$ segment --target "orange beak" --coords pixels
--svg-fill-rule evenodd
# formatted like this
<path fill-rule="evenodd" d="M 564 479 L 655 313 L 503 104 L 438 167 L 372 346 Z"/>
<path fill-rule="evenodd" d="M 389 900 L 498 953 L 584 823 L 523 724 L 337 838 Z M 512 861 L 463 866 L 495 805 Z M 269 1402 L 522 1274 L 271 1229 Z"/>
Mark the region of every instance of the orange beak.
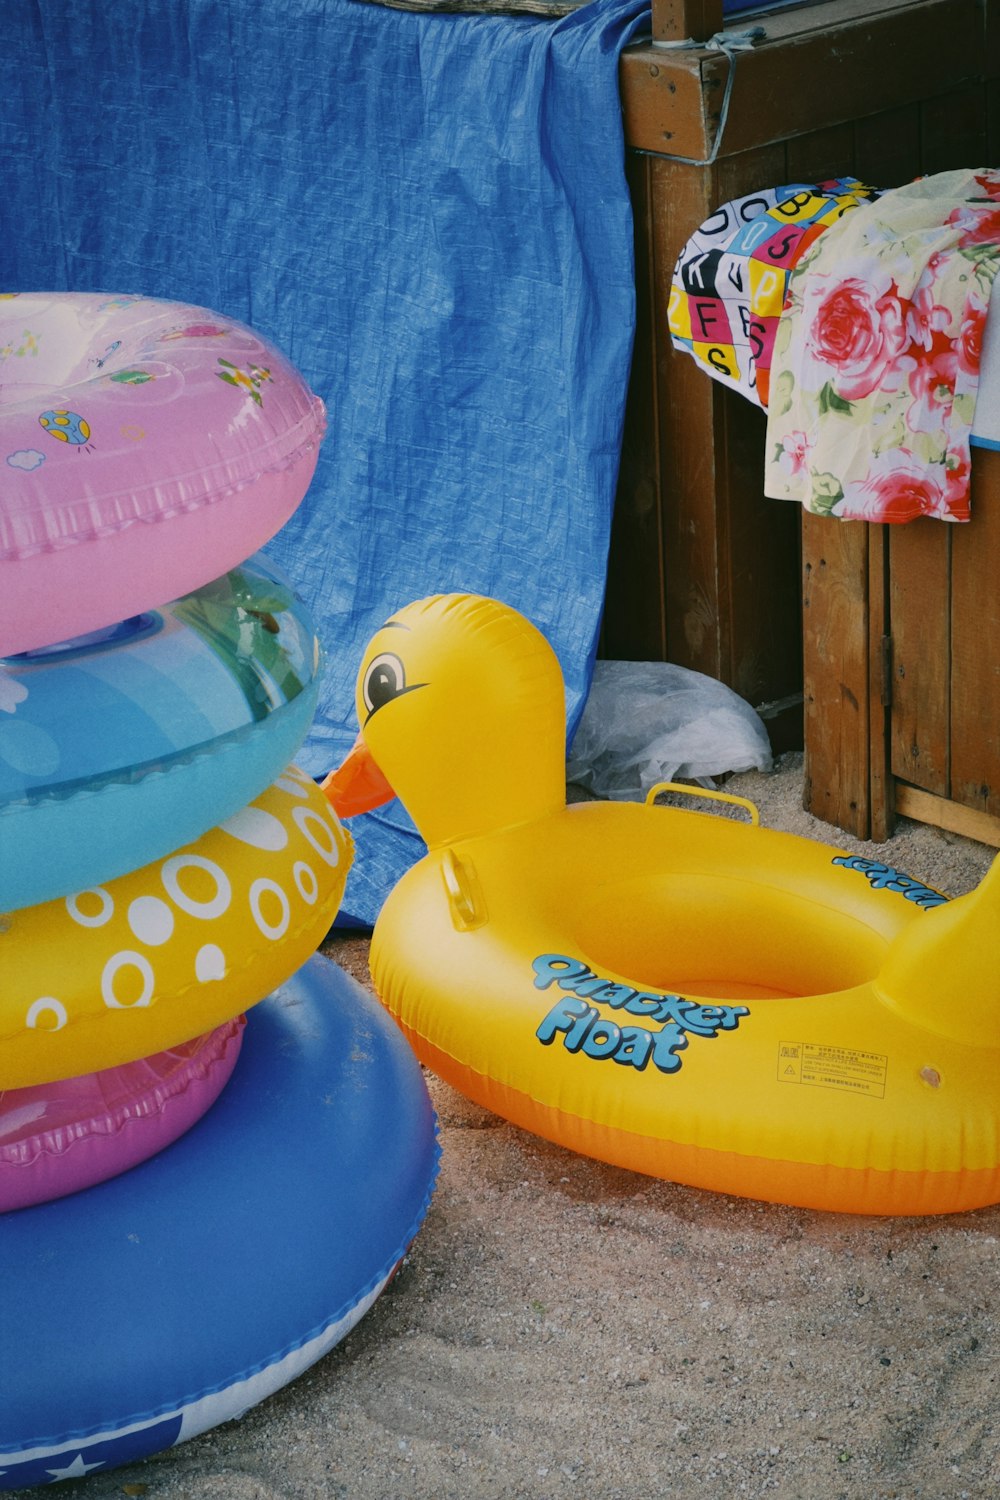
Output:
<path fill-rule="evenodd" d="M 329 773 L 321 784 L 321 788 L 339 817 L 348 818 L 367 812 L 390 801 L 396 794 L 378 767 L 360 734 L 354 745 L 338 769 Z"/>

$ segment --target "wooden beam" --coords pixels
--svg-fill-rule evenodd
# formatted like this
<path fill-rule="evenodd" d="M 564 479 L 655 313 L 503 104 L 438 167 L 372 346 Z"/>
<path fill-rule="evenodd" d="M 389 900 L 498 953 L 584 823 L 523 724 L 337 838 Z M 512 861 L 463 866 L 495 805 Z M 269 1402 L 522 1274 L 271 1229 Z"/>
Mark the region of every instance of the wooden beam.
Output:
<path fill-rule="evenodd" d="M 652 0 L 652 35 L 655 42 L 691 40 L 701 42 L 707 41 L 723 28 L 723 13 L 722 0 Z"/>
<path fill-rule="evenodd" d="M 803 804 L 808 812 L 864 840 L 871 835 L 870 771 L 870 630 L 868 533 L 865 523 L 830 519 L 802 512 L 805 734 L 806 754 Z"/>
<path fill-rule="evenodd" d="M 951 538 L 951 604 L 950 798 L 964 806 L 1000 820 L 1000 595 L 997 588 L 1000 554 L 1000 451 L 972 448 L 971 522 L 947 528 Z"/>
<path fill-rule="evenodd" d="M 895 791 L 895 809 L 897 814 L 1000 848 L 1000 818 L 934 795 L 897 780 Z"/>
<path fill-rule="evenodd" d="M 665 605 L 668 590 L 662 530 L 658 363 L 661 337 L 660 312 L 655 303 L 662 270 L 658 264 L 650 175 L 655 163 L 649 156 L 628 152 L 626 166 L 635 224 L 636 330 L 625 416 L 622 449 L 612 529 L 599 655 L 618 660 L 667 660 Z"/>
<path fill-rule="evenodd" d="M 732 154 L 846 121 L 858 120 L 942 94 L 983 73 L 984 19 L 976 0 L 886 0 L 874 11 L 871 0 L 828 0 L 821 4 L 758 18 L 766 37 L 757 47 L 737 54 L 733 63 L 722 53 L 695 47 L 673 51 L 648 43 L 625 49 L 620 60 L 620 77 L 627 144 L 636 149 L 704 161 L 714 144 L 730 66 L 736 69 L 724 127 L 722 154 Z"/>
<path fill-rule="evenodd" d="M 698 50 L 668 51 L 644 44 L 639 47 L 624 50 L 620 59 L 619 76 L 626 142 L 631 147 L 658 154 L 700 161 L 707 157 L 711 148 L 710 107 L 705 98 L 702 65 L 705 54 Z"/>
<path fill-rule="evenodd" d="M 890 529 L 889 612 L 892 646 L 892 704 L 890 746 L 892 774 L 942 798 L 950 795 L 950 719 L 951 665 L 950 614 L 951 532 L 956 529 L 926 517 Z"/>
<path fill-rule="evenodd" d="M 875 661 L 869 664 L 869 836 L 875 842 L 885 842 L 893 833 L 895 812 L 890 756 L 891 699 L 892 695 L 891 648 L 889 633 L 889 525 L 872 523 L 868 528 L 868 630 L 869 654 L 875 653 Z"/>

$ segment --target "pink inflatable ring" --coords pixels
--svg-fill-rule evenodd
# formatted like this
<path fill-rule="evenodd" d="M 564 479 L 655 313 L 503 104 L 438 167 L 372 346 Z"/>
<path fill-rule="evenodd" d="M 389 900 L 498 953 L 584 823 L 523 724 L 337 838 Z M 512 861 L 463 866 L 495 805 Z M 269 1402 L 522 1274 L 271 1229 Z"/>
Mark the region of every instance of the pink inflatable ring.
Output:
<path fill-rule="evenodd" d="M 212 1031 L 169 1050 L 105 1070 L 53 1082 L 0 1092 L 0 1213 L 56 1199 L 111 1178 L 144 1161 L 179 1138 L 207 1112 L 229 1080 L 240 1052 L 245 1018 L 240 1015 Z"/>
<path fill-rule="evenodd" d="M 278 531 L 302 499 L 314 471 L 325 423 L 323 405 L 281 353 L 245 326 L 198 307 L 137 297 L 64 293 L 22 293 L 0 299 L 0 658 L 96 630 L 191 591 L 242 561 Z"/>

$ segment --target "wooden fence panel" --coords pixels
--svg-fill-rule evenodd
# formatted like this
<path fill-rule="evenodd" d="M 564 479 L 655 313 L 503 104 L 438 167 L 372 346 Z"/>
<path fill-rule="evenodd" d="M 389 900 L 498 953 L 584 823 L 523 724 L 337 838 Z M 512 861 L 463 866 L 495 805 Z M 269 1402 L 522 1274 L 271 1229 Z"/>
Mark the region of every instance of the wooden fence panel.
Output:
<path fill-rule="evenodd" d="M 621 60 L 622 99 L 636 219 L 638 332 L 608 584 L 602 654 L 672 660 L 718 677 L 755 702 L 805 691 L 808 807 L 861 836 L 887 834 L 900 797 L 918 816 L 950 796 L 978 796 L 977 808 L 993 807 L 995 773 L 979 774 L 981 756 L 997 757 L 996 726 L 977 699 L 977 686 L 993 692 L 963 604 L 969 598 L 981 617 L 1000 558 L 989 574 L 973 541 L 933 521 L 893 529 L 803 517 L 800 551 L 798 508 L 763 497 L 764 414 L 710 379 L 688 357 L 672 352 L 667 325 L 669 287 L 677 254 L 696 227 L 723 202 L 763 186 L 853 173 L 879 187 L 893 187 L 921 173 L 988 161 L 1000 151 L 1000 0 L 831 0 L 765 15 L 763 44 L 732 59 L 699 47 L 666 49 L 644 44 L 627 49 Z M 717 27 L 718 0 L 654 0 L 655 35 L 678 41 Z M 715 140 L 731 68 L 736 67 L 722 141 Z M 798 653 L 803 617 L 806 643 L 804 668 Z M 1000 660 L 1000 648 L 988 634 L 991 660 Z M 887 668 L 890 635 L 896 668 Z M 948 553 L 956 548 L 953 580 Z"/>
<path fill-rule="evenodd" d="M 891 771 L 896 776 L 938 796 L 950 796 L 950 535 L 952 528 L 938 521 L 926 519 L 890 528 L 889 606 L 892 646 Z"/>
<path fill-rule="evenodd" d="M 859 523 L 846 523 L 805 513 L 802 518 L 803 576 L 803 607 L 807 642 L 804 683 L 805 734 L 808 751 L 803 805 L 815 815 L 864 839 L 870 835 L 869 766 L 870 725 L 869 576 L 867 527 Z"/>
<path fill-rule="evenodd" d="M 1000 451 L 973 450 L 974 474 L 972 496 L 973 520 L 967 525 L 953 527 L 951 613 L 951 798 L 961 804 L 1000 819 L 1000 552 Z"/>

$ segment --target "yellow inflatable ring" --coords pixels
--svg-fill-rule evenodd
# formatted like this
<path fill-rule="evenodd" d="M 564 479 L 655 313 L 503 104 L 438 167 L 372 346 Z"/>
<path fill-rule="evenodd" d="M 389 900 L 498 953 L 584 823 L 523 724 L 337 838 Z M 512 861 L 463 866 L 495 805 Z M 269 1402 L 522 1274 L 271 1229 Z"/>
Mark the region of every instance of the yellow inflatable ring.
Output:
<path fill-rule="evenodd" d="M 693 1185 L 798 1205 L 865 1213 L 908 1214 L 964 1210 L 1000 1200 L 1000 1037 L 996 979 L 1000 922 L 1000 862 L 976 892 L 953 901 L 888 866 L 807 840 L 686 809 L 611 803 L 565 805 L 563 696 L 557 661 L 542 637 L 523 618 L 494 602 L 465 596 L 431 599 L 401 610 L 369 645 L 359 678 L 360 745 L 326 787 L 344 815 L 372 803 L 379 770 L 401 798 L 429 845 L 429 854 L 403 877 L 379 914 L 370 955 L 375 987 L 425 1063 L 469 1097 L 540 1135 L 605 1161 Z"/>
<path fill-rule="evenodd" d="M 102 886 L 0 917 L 3 984 L 0 994 L 0 1089 L 17 1088 L 104 1069 L 179 1045 L 237 1015 L 283 983 L 316 950 L 336 915 L 350 863 L 352 843 L 314 783 L 293 766 L 247 807 L 191 845 Z"/>

